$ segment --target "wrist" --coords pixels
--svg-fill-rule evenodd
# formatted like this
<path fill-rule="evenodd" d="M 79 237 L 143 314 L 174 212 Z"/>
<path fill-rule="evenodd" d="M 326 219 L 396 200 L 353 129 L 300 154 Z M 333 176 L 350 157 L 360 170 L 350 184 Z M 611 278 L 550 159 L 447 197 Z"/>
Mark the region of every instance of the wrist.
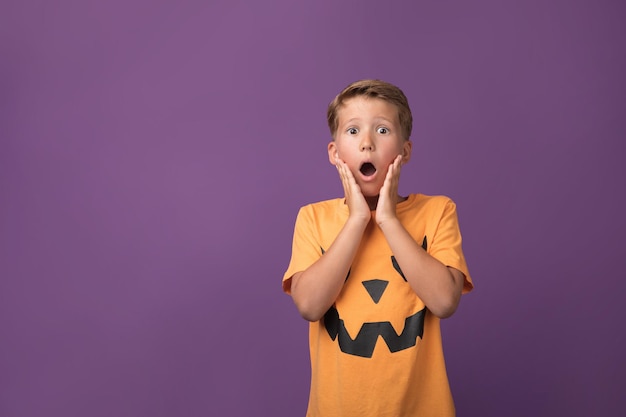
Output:
<path fill-rule="evenodd" d="M 350 214 L 346 222 L 346 225 L 348 225 L 361 228 L 365 228 L 369 222 L 371 218 L 371 213 L 367 212 L 369 213 L 363 214 Z"/>
<path fill-rule="evenodd" d="M 376 218 L 376 222 L 379 227 L 384 231 L 386 230 L 384 229 L 391 229 L 395 228 L 399 226 L 402 227 L 402 226 L 397 216 L 382 216 L 378 217 L 378 215 Z"/>

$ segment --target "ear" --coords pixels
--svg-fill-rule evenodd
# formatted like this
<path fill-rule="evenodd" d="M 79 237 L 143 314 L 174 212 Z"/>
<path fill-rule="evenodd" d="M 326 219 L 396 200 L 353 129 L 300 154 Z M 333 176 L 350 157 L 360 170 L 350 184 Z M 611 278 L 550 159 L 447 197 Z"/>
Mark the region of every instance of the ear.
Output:
<path fill-rule="evenodd" d="M 336 160 L 338 157 L 338 152 L 336 144 L 333 140 L 328 145 L 328 153 L 329 161 L 333 166 L 336 165 Z"/>
<path fill-rule="evenodd" d="M 410 159 L 412 150 L 412 143 L 410 140 L 406 140 L 403 144 L 402 149 L 402 154 L 403 158 L 402 162 L 403 164 L 407 163 Z"/>

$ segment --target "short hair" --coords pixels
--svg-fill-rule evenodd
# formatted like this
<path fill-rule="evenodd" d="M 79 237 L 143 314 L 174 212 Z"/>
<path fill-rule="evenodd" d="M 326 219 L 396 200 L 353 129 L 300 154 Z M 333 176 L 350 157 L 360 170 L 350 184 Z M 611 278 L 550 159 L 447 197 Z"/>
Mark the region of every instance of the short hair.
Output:
<path fill-rule="evenodd" d="M 406 97 L 400 88 L 392 84 L 380 80 L 370 79 L 353 82 L 342 90 L 330 103 L 327 110 L 327 118 L 328 124 L 332 137 L 334 138 L 338 128 L 338 112 L 345 101 L 351 98 L 359 96 L 364 96 L 370 98 L 377 98 L 395 105 L 398 111 L 399 122 L 401 127 L 401 132 L 405 140 L 409 140 L 412 129 L 412 114 Z"/>

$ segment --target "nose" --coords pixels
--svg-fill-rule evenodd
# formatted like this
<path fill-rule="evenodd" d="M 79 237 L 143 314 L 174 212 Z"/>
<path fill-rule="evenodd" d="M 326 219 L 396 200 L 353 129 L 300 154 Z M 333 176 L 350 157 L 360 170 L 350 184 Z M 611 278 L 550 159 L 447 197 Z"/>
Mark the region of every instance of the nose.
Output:
<path fill-rule="evenodd" d="M 362 151 L 372 151 L 375 149 L 373 140 L 372 139 L 371 134 L 368 132 L 363 132 L 365 133 L 361 136 L 360 149 Z"/>

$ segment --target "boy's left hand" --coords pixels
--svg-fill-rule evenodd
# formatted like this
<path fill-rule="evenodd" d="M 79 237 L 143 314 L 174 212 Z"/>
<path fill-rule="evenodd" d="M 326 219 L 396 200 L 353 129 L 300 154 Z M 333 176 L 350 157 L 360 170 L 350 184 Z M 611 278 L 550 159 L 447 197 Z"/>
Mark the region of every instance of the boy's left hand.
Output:
<path fill-rule="evenodd" d="M 380 225 L 386 221 L 396 219 L 396 207 L 398 196 L 398 190 L 399 180 L 403 156 L 399 154 L 390 165 L 384 182 L 381 188 L 376 210 L 376 222 Z"/>

